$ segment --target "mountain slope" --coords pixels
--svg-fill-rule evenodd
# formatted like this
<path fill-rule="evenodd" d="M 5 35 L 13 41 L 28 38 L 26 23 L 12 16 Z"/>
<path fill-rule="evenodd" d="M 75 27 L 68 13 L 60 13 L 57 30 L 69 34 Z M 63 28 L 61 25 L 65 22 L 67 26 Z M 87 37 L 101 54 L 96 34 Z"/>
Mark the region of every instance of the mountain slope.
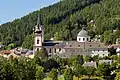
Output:
<path fill-rule="evenodd" d="M 49 39 L 54 36 L 56 40 L 69 40 L 76 39 L 76 36 L 77 34 L 80 30 L 83 25 L 87 27 L 87 28 L 90 33 L 91 37 L 94 37 L 94 35 L 99 34 L 103 34 L 104 32 L 105 31 L 109 29 L 109 30 L 113 30 L 119 27 L 120 21 L 119 16 L 120 18 L 120 12 L 119 7 L 120 9 L 120 4 L 119 0 L 64 0 L 62 1 L 57 3 L 53 5 L 40 9 L 40 11 L 36 11 L 29 14 L 21 18 L 22 19 L 17 19 L 10 23 L 11 22 L 2 25 L 1 27 L 0 25 L 0 42 L 1 42 L 6 45 L 7 45 L 10 43 L 19 42 L 20 46 L 24 41 L 24 39 L 27 40 L 29 40 L 24 38 L 32 34 L 32 30 L 36 23 L 38 13 L 40 13 L 42 16 L 42 20 L 45 27 L 45 39 Z M 88 23 L 92 20 L 95 22 L 92 24 Z M 94 25 L 96 26 L 93 26 Z M 24 44 L 25 46 L 25 43 Z"/>

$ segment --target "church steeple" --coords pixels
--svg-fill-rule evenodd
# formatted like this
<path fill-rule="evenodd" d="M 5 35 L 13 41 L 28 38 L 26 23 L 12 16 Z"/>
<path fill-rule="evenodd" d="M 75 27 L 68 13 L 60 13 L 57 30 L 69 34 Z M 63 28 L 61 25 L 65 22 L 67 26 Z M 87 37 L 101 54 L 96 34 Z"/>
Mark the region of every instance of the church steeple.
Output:
<path fill-rule="evenodd" d="M 35 35 L 34 40 L 34 48 L 33 46 L 34 56 L 36 52 L 36 51 L 41 49 L 42 45 L 42 44 L 44 41 L 44 29 L 42 24 L 41 15 L 38 14 L 37 24 L 36 24 L 34 32 Z"/>
<path fill-rule="evenodd" d="M 36 23 L 35 29 L 35 33 L 38 33 L 39 31 L 39 33 L 44 30 L 42 23 L 41 16 L 42 15 L 38 14 L 37 25 Z"/>
<path fill-rule="evenodd" d="M 40 14 L 38 14 L 37 25 L 42 25 L 42 15 Z"/>

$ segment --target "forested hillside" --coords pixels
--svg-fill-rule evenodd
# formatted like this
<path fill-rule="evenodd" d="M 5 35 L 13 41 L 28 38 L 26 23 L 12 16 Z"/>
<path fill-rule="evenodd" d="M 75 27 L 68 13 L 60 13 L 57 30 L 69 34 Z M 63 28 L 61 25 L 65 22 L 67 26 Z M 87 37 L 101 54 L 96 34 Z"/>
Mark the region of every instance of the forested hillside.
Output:
<path fill-rule="evenodd" d="M 100 35 L 104 36 L 102 40 L 103 41 L 107 44 L 110 40 L 113 43 L 115 43 L 116 38 L 120 37 L 119 35 L 120 31 L 119 29 L 120 27 L 120 1 L 118 0 L 64 0 L 62 1 L 57 3 L 53 5 L 43 8 L 38 11 L 35 11 L 25 16 L 20 19 L 17 19 L 12 22 L 9 22 L 0 26 L 0 42 L 6 45 L 10 44 L 11 43 L 19 43 L 19 45 L 23 45 L 23 47 L 28 48 L 32 48 L 30 45 L 32 41 L 31 36 L 33 32 L 32 30 L 36 23 L 38 13 L 40 13 L 42 16 L 42 22 L 45 28 L 45 39 L 49 39 L 52 37 L 53 37 L 57 40 L 71 40 L 76 39 L 77 34 L 81 29 L 82 26 L 85 26 L 89 33 L 92 38 L 96 35 Z M 111 32 L 116 29 L 117 27 L 117 31 L 115 33 Z M 92 23 L 89 22 L 92 21 Z M 107 30 L 109 31 L 106 31 Z"/>

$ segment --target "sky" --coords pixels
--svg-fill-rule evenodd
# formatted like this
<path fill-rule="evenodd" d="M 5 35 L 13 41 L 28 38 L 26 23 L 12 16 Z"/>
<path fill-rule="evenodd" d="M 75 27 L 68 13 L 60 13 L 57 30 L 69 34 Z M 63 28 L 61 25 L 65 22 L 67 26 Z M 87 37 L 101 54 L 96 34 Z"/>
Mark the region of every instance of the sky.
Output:
<path fill-rule="evenodd" d="M 0 24 L 7 23 L 5 22 L 13 21 L 13 20 L 24 16 L 30 13 L 31 12 L 38 10 L 43 7 L 45 7 L 49 5 L 51 5 L 59 1 L 60 0 L 0 0 Z"/>

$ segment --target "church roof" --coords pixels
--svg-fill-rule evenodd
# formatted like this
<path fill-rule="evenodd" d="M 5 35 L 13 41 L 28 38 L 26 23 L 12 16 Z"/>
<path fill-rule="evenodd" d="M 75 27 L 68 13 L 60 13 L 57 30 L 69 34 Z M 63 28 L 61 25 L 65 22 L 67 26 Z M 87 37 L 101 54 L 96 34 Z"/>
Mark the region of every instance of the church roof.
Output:
<path fill-rule="evenodd" d="M 78 33 L 77 37 L 89 37 L 88 34 L 88 33 L 83 27 L 82 30 Z"/>

